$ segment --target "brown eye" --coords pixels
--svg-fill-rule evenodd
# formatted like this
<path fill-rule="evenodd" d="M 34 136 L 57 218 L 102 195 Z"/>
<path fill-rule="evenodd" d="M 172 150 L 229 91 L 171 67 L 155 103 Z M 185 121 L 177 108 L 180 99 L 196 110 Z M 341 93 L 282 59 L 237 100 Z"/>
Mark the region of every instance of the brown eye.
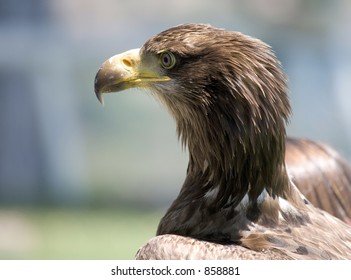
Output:
<path fill-rule="evenodd" d="M 169 52 L 164 52 L 160 54 L 160 62 L 162 67 L 166 69 L 170 69 L 174 67 L 176 63 L 176 59 L 173 53 Z"/>

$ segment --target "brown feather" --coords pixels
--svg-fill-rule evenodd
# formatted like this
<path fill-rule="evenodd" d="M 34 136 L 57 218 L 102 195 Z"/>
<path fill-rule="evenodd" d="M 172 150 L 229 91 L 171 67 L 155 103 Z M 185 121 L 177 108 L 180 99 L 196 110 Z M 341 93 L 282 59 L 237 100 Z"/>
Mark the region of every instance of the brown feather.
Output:
<path fill-rule="evenodd" d="M 289 174 L 293 182 L 312 204 L 322 209 L 344 221 L 351 224 L 351 167 L 337 152 L 328 146 L 305 139 L 296 139 L 288 138 L 286 144 L 286 149 L 285 160 Z"/>
<path fill-rule="evenodd" d="M 136 255 L 136 259 L 143 260 L 191 260 L 212 259 L 223 260 L 234 259 L 257 260 L 265 260 L 278 259 L 287 260 L 292 258 L 274 249 L 266 250 L 262 252 L 256 252 L 241 246 L 231 245 L 227 245 L 225 246 L 211 242 L 203 241 L 188 237 L 176 235 L 161 235 L 153 238 L 144 246 L 140 248 Z M 255 242 L 259 242 L 257 239 Z"/>

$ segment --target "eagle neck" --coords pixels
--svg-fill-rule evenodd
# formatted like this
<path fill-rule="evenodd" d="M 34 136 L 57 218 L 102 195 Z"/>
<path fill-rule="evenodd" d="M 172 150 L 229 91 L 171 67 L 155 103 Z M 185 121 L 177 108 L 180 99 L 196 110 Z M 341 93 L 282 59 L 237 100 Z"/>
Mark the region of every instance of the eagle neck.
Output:
<path fill-rule="evenodd" d="M 189 149 L 189 161 L 186 179 L 178 196 L 162 219 L 157 232 L 159 234 L 165 234 L 169 233 L 195 237 L 201 239 L 223 242 L 227 240 L 238 240 L 241 232 L 250 223 L 258 220 L 260 213 L 260 203 L 268 197 L 285 196 L 290 188 L 284 162 L 285 138 L 284 125 L 282 131 L 275 137 L 262 134 L 262 128 L 256 129 L 248 123 L 243 127 L 238 127 L 237 123 L 230 126 L 229 122 L 236 121 L 226 116 L 214 116 L 199 107 L 191 111 L 199 113 L 190 119 L 177 119 L 177 129 L 183 144 Z"/>
<path fill-rule="evenodd" d="M 217 193 L 218 197 L 214 203 L 220 208 L 228 204 L 229 197 L 231 198 L 231 202 L 235 207 L 246 194 L 253 203 L 265 189 L 270 195 L 283 195 L 284 190 L 288 188 L 288 176 L 286 171 L 284 159 L 285 153 L 285 124 L 283 120 L 278 121 L 273 125 L 253 117 L 245 119 L 246 114 L 240 114 L 233 109 L 234 114 L 230 114 L 215 104 L 191 109 L 198 114 L 189 119 L 177 120 L 177 130 L 183 144 L 187 146 L 189 153 L 189 163 L 187 173 L 187 178 L 182 189 L 190 188 L 197 198 L 209 192 Z M 240 108 L 240 104 L 234 102 L 236 108 Z"/>

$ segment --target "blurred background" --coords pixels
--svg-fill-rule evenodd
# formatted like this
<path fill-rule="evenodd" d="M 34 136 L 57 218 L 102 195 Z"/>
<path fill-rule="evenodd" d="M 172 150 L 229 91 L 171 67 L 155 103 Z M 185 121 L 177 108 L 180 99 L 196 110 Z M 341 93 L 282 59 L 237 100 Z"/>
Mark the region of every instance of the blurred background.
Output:
<path fill-rule="evenodd" d="M 177 194 L 184 179 L 188 156 L 178 143 L 173 121 L 162 107 L 143 91 L 133 90 L 106 96 L 104 108 L 99 104 L 93 92 L 94 77 L 102 62 L 114 54 L 141 46 L 151 36 L 174 25 L 189 22 L 207 23 L 230 30 L 236 30 L 261 39 L 273 47 L 289 78 L 293 115 L 288 129 L 289 135 L 312 138 L 331 145 L 351 161 L 351 2 L 347 0 L 249 0 L 245 1 L 221 0 L 122 1 L 110 0 L 0 0 L 0 259 L 132 259 L 138 248 L 154 235 L 160 218 Z"/>

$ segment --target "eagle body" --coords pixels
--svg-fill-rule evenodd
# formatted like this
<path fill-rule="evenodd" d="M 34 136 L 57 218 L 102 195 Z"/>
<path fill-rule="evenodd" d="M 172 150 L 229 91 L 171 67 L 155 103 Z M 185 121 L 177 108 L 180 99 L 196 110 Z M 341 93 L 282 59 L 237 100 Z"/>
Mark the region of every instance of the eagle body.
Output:
<path fill-rule="evenodd" d="M 178 134 L 182 143 L 189 150 L 189 161 L 186 178 L 178 196 L 161 220 L 157 230 L 157 235 L 138 251 L 137 259 L 351 259 L 351 227 L 333 216 L 313 206 L 298 189 L 293 178 L 286 163 L 286 143 L 294 140 L 287 140 L 285 126 L 291 111 L 288 95 L 287 80 L 276 57 L 270 47 L 261 41 L 237 32 L 227 31 L 203 24 L 185 24 L 168 29 L 149 39 L 141 49 L 132 50 L 115 56 L 106 61 L 97 73 L 95 81 L 95 92 L 101 102 L 103 93 L 123 90 L 132 87 L 146 88 L 166 107 L 175 120 Z"/>

